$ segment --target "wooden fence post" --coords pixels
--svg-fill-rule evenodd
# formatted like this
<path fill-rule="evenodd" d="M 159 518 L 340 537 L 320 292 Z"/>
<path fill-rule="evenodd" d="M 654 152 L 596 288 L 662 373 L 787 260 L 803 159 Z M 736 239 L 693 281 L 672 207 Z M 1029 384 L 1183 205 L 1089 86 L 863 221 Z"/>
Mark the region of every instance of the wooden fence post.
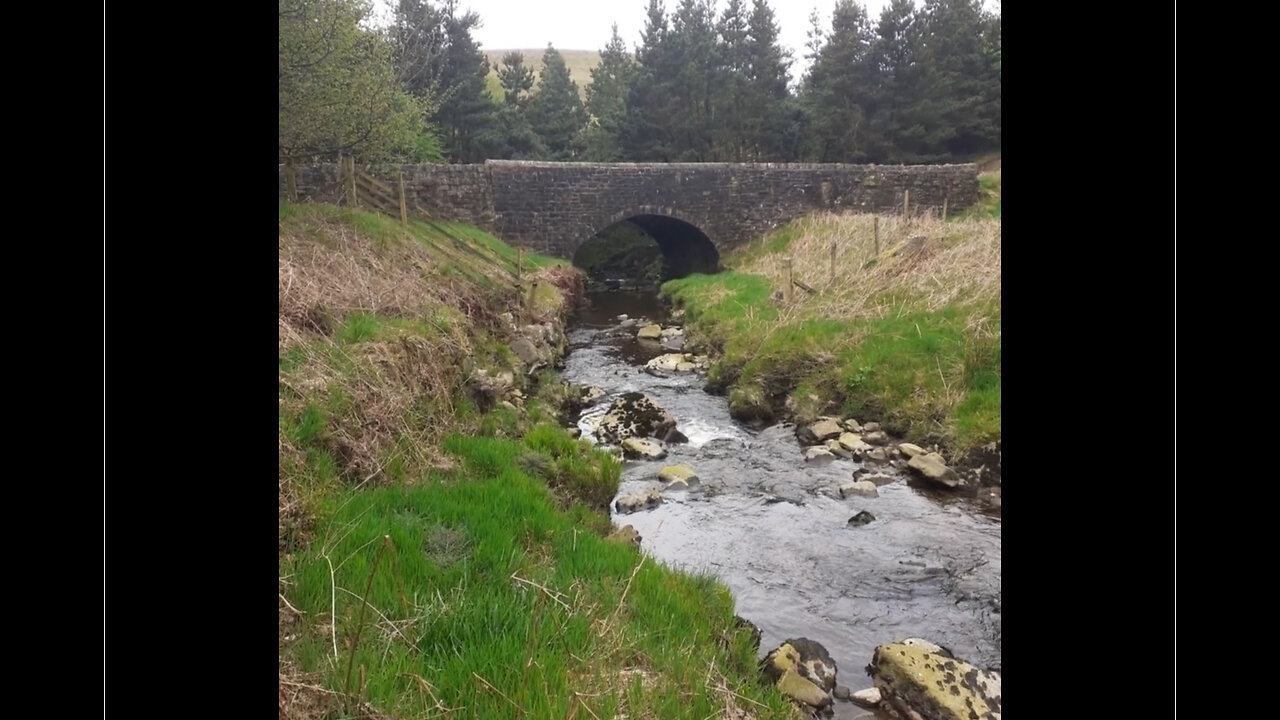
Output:
<path fill-rule="evenodd" d="M 787 257 L 782 259 L 785 278 L 784 293 L 784 301 L 789 304 L 791 303 L 794 291 L 793 262 L 791 257 Z"/>
<path fill-rule="evenodd" d="M 355 178 L 355 165 L 353 156 L 346 157 L 346 184 L 348 204 L 353 207 L 357 206 L 357 200 Z"/>
<path fill-rule="evenodd" d="M 291 202 L 297 202 L 297 187 L 295 171 L 292 159 L 290 158 L 286 160 L 285 171 L 287 194 L 287 199 Z"/>
<path fill-rule="evenodd" d="M 944 202 L 942 208 L 942 212 L 941 219 L 945 222 L 947 218 L 948 207 L 948 203 L 949 197 L 944 195 Z"/>
<path fill-rule="evenodd" d="M 903 212 L 904 217 L 910 219 L 909 202 L 909 189 L 905 190 L 904 189 Z"/>
<path fill-rule="evenodd" d="M 836 266 L 837 246 L 835 241 L 832 241 L 830 249 L 830 278 L 833 283 L 836 275 Z"/>
<path fill-rule="evenodd" d="M 873 217 L 873 232 L 875 251 L 875 255 L 878 256 L 880 252 L 880 248 L 878 230 L 878 215 Z"/>
<path fill-rule="evenodd" d="M 402 227 L 407 228 L 407 207 L 404 180 L 402 170 L 398 175 L 400 216 Z"/>

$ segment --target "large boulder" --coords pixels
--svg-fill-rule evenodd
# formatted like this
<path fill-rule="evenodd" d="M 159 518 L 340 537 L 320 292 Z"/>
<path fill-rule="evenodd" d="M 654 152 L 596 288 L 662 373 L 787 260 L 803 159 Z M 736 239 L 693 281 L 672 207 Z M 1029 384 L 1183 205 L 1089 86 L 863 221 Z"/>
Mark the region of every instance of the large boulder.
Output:
<path fill-rule="evenodd" d="M 609 411 L 601 419 L 595 430 L 597 436 L 602 443 L 617 444 L 629 437 L 648 437 L 663 438 L 677 423 L 672 414 L 660 406 L 648 395 L 638 392 L 628 392 L 618 397 Z"/>
<path fill-rule="evenodd" d="M 867 671 L 880 693 L 882 706 L 899 717 L 915 720 L 1001 720 L 1000 677 L 959 660 L 929 650 L 927 644 L 890 643 L 877 647 Z"/>
<path fill-rule="evenodd" d="M 960 479 L 955 470 L 946 465 L 941 455 L 934 452 L 913 456 L 908 463 L 908 468 L 923 478 L 950 488 L 954 488 L 962 484 Z"/>
<path fill-rule="evenodd" d="M 652 339 L 656 340 L 660 338 L 662 329 L 660 325 L 655 324 L 651 324 L 638 329 L 636 337 L 639 339 Z"/>
<path fill-rule="evenodd" d="M 832 703 L 831 692 L 835 687 L 837 667 L 826 648 L 819 643 L 805 638 L 787 639 L 760 661 L 761 676 L 764 682 L 775 685 L 780 691 L 797 701 L 813 708 L 826 708 Z"/>

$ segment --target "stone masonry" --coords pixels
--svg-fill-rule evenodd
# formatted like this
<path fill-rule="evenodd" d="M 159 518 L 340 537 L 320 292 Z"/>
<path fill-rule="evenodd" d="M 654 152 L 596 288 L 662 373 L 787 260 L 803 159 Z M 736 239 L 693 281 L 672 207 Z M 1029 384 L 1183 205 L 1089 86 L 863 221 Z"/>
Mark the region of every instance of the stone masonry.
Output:
<path fill-rule="evenodd" d="M 962 211 L 975 203 L 978 196 L 977 166 L 972 164 L 911 166 L 827 164 L 645 163 L 566 163 L 493 160 L 473 165 L 387 165 L 368 167 L 365 171 L 394 187 L 399 171 L 404 173 L 407 199 L 432 213 L 435 218 L 471 223 L 511 243 L 568 259 L 582 243 L 613 223 L 641 214 L 666 215 L 689 223 L 704 231 L 720 251 L 757 237 L 775 227 L 811 211 L 901 212 L 904 191 L 909 190 L 911 213 L 936 212 L 946 199 L 949 211 Z M 335 202 L 342 198 L 337 164 L 297 166 L 295 173 L 300 199 Z M 279 177 L 280 198 L 287 194 L 283 165 Z"/>

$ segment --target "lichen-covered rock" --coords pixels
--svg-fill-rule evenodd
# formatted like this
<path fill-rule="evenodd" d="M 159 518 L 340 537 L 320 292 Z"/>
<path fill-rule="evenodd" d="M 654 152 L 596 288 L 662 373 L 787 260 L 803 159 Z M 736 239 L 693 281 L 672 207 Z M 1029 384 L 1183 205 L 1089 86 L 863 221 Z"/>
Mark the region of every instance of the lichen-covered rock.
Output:
<path fill-rule="evenodd" d="M 594 386 L 587 386 L 579 388 L 579 402 L 583 408 L 592 406 L 602 400 L 606 396 L 606 392 L 601 388 Z"/>
<path fill-rule="evenodd" d="M 522 336 L 514 339 L 509 346 L 512 353 L 516 355 L 523 364 L 530 365 L 544 361 L 549 355 L 549 351 L 545 351 L 527 337 Z"/>
<path fill-rule="evenodd" d="M 853 453 L 841 445 L 838 440 L 833 439 L 825 441 L 825 446 L 829 449 L 832 454 L 838 457 L 846 459 L 852 459 Z"/>
<path fill-rule="evenodd" d="M 668 454 L 658 441 L 652 439 L 631 437 L 623 440 L 621 446 L 625 457 L 632 459 L 662 459 Z"/>
<path fill-rule="evenodd" d="M 639 329 L 636 337 L 639 339 L 659 339 L 661 336 L 662 327 L 657 324 L 650 324 Z"/>
<path fill-rule="evenodd" d="M 909 458 L 918 455 L 925 454 L 925 450 L 919 446 L 912 443 L 899 443 L 898 448 L 899 452 L 904 456 Z"/>
<path fill-rule="evenodd" d="M 825 417 L 819 419 L 815 422 L 806 426 L 797 426 L 796 431 L 797 438 L 803 445 L 814 445 L 838 437 L 845 431 L 836 419 Z"/>
<path fill-rule="evenodd" d="M 828 462 L 835 459 L 833 453 L 825 446 L 820 445 L 806 448 L 804 454 L 804 458 L 806 462 Z"/>
<path fill-rule="evenodd" d="M 858 480 L 842 484 L 838 489 L 841 498 L 846 498 L 854 496 L 871 497 L 878 497 L 878 490 L 875 483 L 867 480 Z"/>
<path fill-rule="evenodd" d="M 606 540 L 623 544 L 630 544 L 639 547 L 643 538 L 634 527 L 628 524 L 621 528 L 617 529 L 606 537 Z"/>
<path fill-rule="evenodd" d="M 930 652 L 918 645 L 891 643 L 877 647 L 867 671 L 881 695 L 881 706 L 903 719 L 921 720 L 1001 720 L 999 675 L 986 672 L 963 661 Z"/>
<path fill-rule="evenodd" d="M 644 490 L 619 498 L 615 502 L 615 507 L 618 512 L 627 514 L 654 507 L 662 503 L 662 497 L 657 487 L 649 486 Z"/>
<path fill-rule="evenodd" d="M 877 430 L 878 431 L 868 432 L 863 435 L 863 439 L 866 443 L 877 446 L 882 446 L 888 444 L 888 437 L 885 432 Z"/>
<path fill-rule="evenodd" d="M 867 451 L 863 455 L 864 460 L 878 464 L 883 464 L 888 462 L 889 458 L 884 447 L 877 447 Z"/>
<path fill-rule="evenodd" d="M 674 372 L 678 364 L 686 361 L 686 356 L 682 353 L 667 353 L 653 358 L 646 362 L 645 367 L 651 369 L 666 372 Z"/>
<path fill-rule="evenodd" d="M 815 708 L 828 707 L 832 701 L 830 694 L 836 684 L 837 666 L 827 650 L 821 644 L 806 638 L 796 638 L 787 640 L 765 656 L 760 663 L 761 676 L 766 683 L 775 685 L 781 691 L 800 702 Z"/>
<path fill-rule="evenodd" d="M 600 420 L 595 430 L 600 442 L 616 444 L 629 437 L 651 437 L 660 438 L 676 426 L 676 420 L 672 414 L 660 406 L 648 395 L 638 392 L 628 392 L 618 397 L 609 411 Z"/>
<path fill-rule="evenodd" d="M 771 402 L 761 386 L 757 384 L 746 384 L 732 388 L 729 395 L 729 414 L 734 419 L 758 427 L 772 423 L 775 417 Z"/>
<path fill-rule="evenodd" d="M 666 466 L 661 469 L 659 473 L 659 478 L 663 483 L 682 482 L 686 487 L 698 484 L 700 480 L 693 468 L 684 462 L 673 466 Z"/>
<path fill-rule="evenodd" d="M 854 703 L 867 708 L 874 708 L 879 706 L 881 701 L 881 694 L 878 688 L 872 687 L 851 694 L 849 698 Z"/>
<path fill-rule="evenodd" d="M 846 418 L 840 422 L 843 428 L 853 433 L 860 433 L 864 431 L 860 423 L 854 418 Z"/>
<path fill-rule="evenodd" d="M 841 446 L 854 453 L 861 453 L 871 450 L 872 446 L 865 442 L 861 436 L 853 432 L 845 432 L 839 435 L 838 441 Z"/>
<path fill-rule="evenodd" d="M 952 488 L 958 487 L 961 483 L 956 471 L 946 465 L 941 455 L 935 452 L 912 457 L 908 463 L 908 468 L 927 480 Z"/>

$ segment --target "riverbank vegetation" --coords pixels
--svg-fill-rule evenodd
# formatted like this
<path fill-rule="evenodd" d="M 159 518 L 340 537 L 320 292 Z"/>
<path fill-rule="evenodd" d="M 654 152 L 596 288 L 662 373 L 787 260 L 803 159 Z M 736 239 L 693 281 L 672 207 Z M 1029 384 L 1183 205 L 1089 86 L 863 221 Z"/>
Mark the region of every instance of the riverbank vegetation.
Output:
<path fill-rule="evenodd" d="M 691 338 L 719 354 L 707 381 L 711 389 L 729 393 L 732 412 L 741 419 L 771 422 L 789 416 L 803 422 L 826 413 L 882 422 L 889 430 L 918 443 L 939 443 L 956 455 L 1000 437 L 1001 295 L 999 175 L 981 180 L 985 199 L 973 211 L 949 220 L 854 214 L 828 214 L 805 217 L 723 258 L 730 270 L 717 275 L 697 275 L 665 283 L 663 291 L 685 310 Z M 814 291 L 796 287 L 789 303 L 781 295 L 788 276 L 787 258 L 794 278 Z M 837 250 L 832 275 L 832 246 Z"/>
<path fill-rule="evenodd" d="M 540 279 L 536 295 L 524 299 L 512 286 L 516 250 L 477 230 L 453 223 L 414 223 L 405 231 L 396 221 L 355 209 L 281 203 L 279 242 L 279 596 L 280 718 L 388 718 L 793 717 L 794 709 L 780 694 L 757 683 L 750 633 L 736 628 L 729 591 L 709 577 L 679 573 L 644 559 L 632 544 L 613 541 L 605 508 L 617 489 L 621 467 L 612 457 L 570 437 L 556 415 L 565 387 L 548 371 L 529 373 L 511 352 L 512 324 L 562 319 L 582 279 L 551 258 L 524 256 L 526 278 Z M 523 408 L 482 403 L 471 381 L 482 367 L 492 375 L 507 369 L 522 390 Z"/>

